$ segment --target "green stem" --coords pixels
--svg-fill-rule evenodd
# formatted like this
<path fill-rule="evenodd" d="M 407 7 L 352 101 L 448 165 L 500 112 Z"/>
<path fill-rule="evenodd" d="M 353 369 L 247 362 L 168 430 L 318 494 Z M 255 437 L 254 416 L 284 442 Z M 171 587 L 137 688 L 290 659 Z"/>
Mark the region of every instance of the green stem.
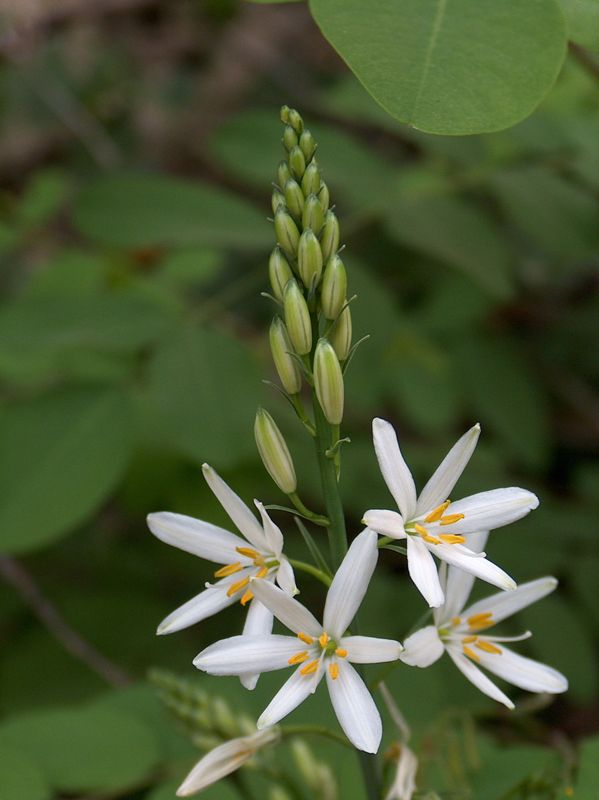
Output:
<path fill-rule="evenodd" d="M 289 562 L 294 568 L 307 573 L 311 575 L 320 581 L 329 588 L 332 581 L 332 578 L 324 572 L 316 567 L 306 562 L 294 559 L 289 559 Z"/>
<path fill-rule="evenodd" d="M 311 436 L 315 436 L 316 432 L 313 424 L 307 415 L 303 406 L 302 400 L 299 394 L 289 395 L 289 398 L 299 419 L 309 432 Z"/>
<path fill-rule="evenodd" d="M 297 494 L 295 492 L 288 495 L 288 497 L 296 508 L 303 516 L 311 521 L 315 524 L 326 527 L 330 524 L 328 518 L 311 511 L 305 506 Z"/>
<path fill-rule="evenodd" d="M 320 725 L 303 724 L 301 725 L 286 726 L 282 728 L 281 733 L 282 738 L 287 738 L 309 734 L 321 736 L 332 740 L 348 748 L 353 750 L 354 746 L 343 736 L 325 727 Z"/>

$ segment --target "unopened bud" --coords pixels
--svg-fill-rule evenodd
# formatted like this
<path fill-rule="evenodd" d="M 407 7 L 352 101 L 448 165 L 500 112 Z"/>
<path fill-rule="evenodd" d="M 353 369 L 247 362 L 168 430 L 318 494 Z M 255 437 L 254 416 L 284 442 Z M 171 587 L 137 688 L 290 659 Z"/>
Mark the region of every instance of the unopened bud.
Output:
<path fill-rule="evenodd" d="M 297 481 L 294 467 L 288 447 L 278 427 L 271 416 L 266 410 L 259 408 L 256 415 L 254 430 L 256 444 L 264 465 L 271 477 L 285 495 L 294 493 L 297 487 Z"/>
<path fill-rule="evenodd" d="M 212 700 L 211 705 L 214 726 L 228 737 L 233 737 L 238 736 L 240 732 L 237 720 L 227 702 L 221 697 L 217 696 Z"/>
<path fill-rule="evenodd" d="M 351 349 L 352 337 L 352 325 L 351 314 L 349 305 L 346 305 L 336 321 L 329 336 L 330 341 L 340 362 L 344 362 L 348 357 Z"/>
<path fill-rule="evenodd" d="M 289 154 L 289 166 L 292 174 L 296 179 L 301 180 L 304 174 L 306 167 L 305 158 L 302 151 L 298 145 L 292 148 Z"/>
<path fill-rule="evenodd" d="M 308 745 L 302 739 L 294 738 L 291 745 L 292 753 L 294 760 L 303 781 L 311 788 L 318 765 L 318 763 Z"/>
<path fill-rule="evenodd" d="M 304 203 L 304 196 L 299 184 L 294 179 L 290 179 L 285 185 L 284 190 L 284 199 L 291 214 L 297 219 L 301 221 Z"/>
<path fill-rule="evenodd" d="M 326 183 L 322 182 L 319 191 L 317 192 L 317 196 L 325 213 L 328 209 L 330 201 L 330 195 L 328 187 Z"/>
<path fill-rule="evenodd" d="M 322 274 L 323 263 L 322 254 L 319 242 L 316 236 L 312 230 L 308 228 L 301 235 L 298 248 L 298 267 L 301 278 L 306 288 L 318 285 Z"/>
<path fill-rule="evenodd" d="M 296 359 L 293 354 L 293 347 L 284 323 L 280 317 L 275 316 L 270 326 L 269 339 L 274 363 L 282 385 L 286 392 L 291 395 L 299 393 L 301 386 L 301 372 Z"/>
<path fill-rule="evenodd" d="M 275 247 L 273 250 L 269 259 L 269 276 L 272 289 L 274 296 L 279 302 L 283 303 L 284 293 L 285 287 L 287 283 L 293 276 L 291 268 L 279 247 Z"/>
<path fill-rule="evenodd" d="M 274 221 L 275 233 L 277 238 L 277 242 L 288 257 L 295 258 L 299 242 L 300 235 L 297 227 L 290 214 L 280 207 L 275 211 Z"/>
<path fill-rule="evenodd" d="M 306 197 L 311 194 L 315 194 L 319 191 L 321 184 L 321 178 L 315 159 L 307 166 L 303 176 L 301 186 L 303 193 Z"/>
<path fill-rule="evenodd" d="M 317 397 L 321 407 L 328 422 L 333 425 L 339 425 L 343 419 L 344 401 L 344 390 L 343 377 L 338 358 L 333 347 L 327 339 L 321 338 L 317 345 L 314 358 L 314 384 Z"/>
<path fill-rule="evenodd" d="M 344 264 L 338 255 L 334 255 L 328 262 L 324 271 L 321 293 L 321 304 L 323 312 L 328 319 L 333 320 L 337 318 L 345 302 L 347 289 L 347 276 Z"/>
<path fill-rule="evenodd" d="M 272 208 L 273 213 L 276 213 L 277 209 L 281 206 L 285 206 L 285 197 L 282 192 L 275 188 L 273 191 L 272 196 L 271 202 Z"/>
<path fill-rule="evenodd" d="M 326 214 L 321 236 L 321 246 L 325 263 L 329 261 L 330 259 L 338 250 L 340 233 L 338 220 L 334 212 L 329 210 Z"/>
<path fill-rule="evenodd" d="M 303 131 L 303 122 L 299 113 L 294 109 L 289 108 L 287 105 L 281 107 L 280 116 L 282 122 L 291 125 L 298 135 Z"/>
<path fill-rule="evenodd" d="M 320 232 L 324 221 L 324 215 L 322 207 L 316 195 L 310 194 L 305 201 L 302 218 L 303 229 L 310 228 L 317 234 Z"/>
<path fill-rule="evenodd" d="M 316 149 L 316 142 L 311 132 L 306 128 L 302 133 L 299 139 L 299 145 L 305 157 L 307 163 L 310 161 Z"/>
<path fill-rule="evenodd" d="M 307 304 L 299 285 L 295 280 L 289 280 L 285 288 L 284 295 L 284 315 L 286 327 L 294 349 L 298 355 L 304 355 L 310 352 L 312 344 L 312 333 L 310 316 Z"/>
<path fill-rule="evenodd" d="M 294 800 L 291 796 L 283 787 L 279 786 L 272 787 L 268 796 L 268 800 Z"/>
<path fill-rule="evenodd" d="M 277 182 L 280 188 L 284 188 L 288 180 L 292 179 L 291 170 L 290 172 L 289 166 L 286 160 L 282 160 L 279 164 L 277 171 Z"/>
<path fill-rule="evenodd" d="M 287 125 L 284 130 L 283 137 L 283 143 L 285 147 L 290 152 L 294 147 L 298 145 L 298 137 L 295 131 L 291 126 Z"/>

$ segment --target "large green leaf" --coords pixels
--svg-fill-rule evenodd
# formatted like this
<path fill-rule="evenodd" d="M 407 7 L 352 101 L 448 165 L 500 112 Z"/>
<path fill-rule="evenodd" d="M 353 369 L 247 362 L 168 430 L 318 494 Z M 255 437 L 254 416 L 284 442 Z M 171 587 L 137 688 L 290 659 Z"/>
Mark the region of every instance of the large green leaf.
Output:
<path fill-rule="evenodd" d="M 151 246 L 187 246 L 200 244 L 209 246 L 246 247 L 268 244 L 272 236 L 265 217 L 250 204 L 214 186 L 201 183 L 193 183 L 163 175 L 141 174 L 116 174 L 99 178 L 90 184 L 80 193 L 73 210 L 73 220 L 80 232 L 94 240 L 109 246 L 133 248 Z"/>
<path fill-rule="evenodd" d="M 13 553 L 23 553 L 44 545 L 68 533 L 92 513 L 118 482 L 128 461 L 131 444 L 131 422 L 129 405 L 120 393 L 103 390 L 72 389 L 51 394 L 29 402 L 5 408 L 0 419 L 0 550 Z"/>
<path fill-rule="evenodd" d="M 0 797 L 4 800 L 49 800 L 51 794 L 50 787 L 42 771 L 33 759 L 23 752 L 12 747 L 0 744 Z"/>
<path fill-rule="evenodd" d="M 596 51 L 599 50 L 599 0 L 560 0 L 568 24 L 569 36 L 573 41 L 585 47 Z"/>
<path fill-rule="evenodd" d="M 310 7 L 321 30 L 372 95 L 391 115 L 423 131 L 453 135 L 486 132 L 509 127 L 530 114 L 554 83 L 566 53 L 565 24 L 557 0 L 382 0 L 368 4 L 360 0 L 310 0 Z"/>

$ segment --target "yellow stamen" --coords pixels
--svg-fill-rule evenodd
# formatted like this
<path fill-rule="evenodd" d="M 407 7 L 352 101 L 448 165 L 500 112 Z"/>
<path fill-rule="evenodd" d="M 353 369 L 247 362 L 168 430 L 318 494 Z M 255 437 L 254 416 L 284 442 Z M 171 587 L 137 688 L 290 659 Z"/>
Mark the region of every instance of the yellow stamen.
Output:
<path fill-rule="evenodd" d="M 465 515 L 460 513 L 456 513 L 458 514 L 453 514 L 445 516 L 440 520 L 440 525 L 448 525 L 456 523 L 463 519 Z"/>
<path fill-rule="evenodd" d="M 337 663 L 333 662 L 329 664 L 329 672 L 333 680 L 337 680 L 339 673 L 339 667 Z"/>
<path fill-rule="evenodd" d="M 481 630 L 491 626 L 495 623 L 492 622 L 492 612 L 485 612 L 470 616 L 467 620 L 469 626 L 471 630 Z"/>
<path fill-rule="evenodd" d="M 443 503 L 437 507 L 430 513 L 425 517 L 424 521 L 428 523 L 436 522 L 440 520 L 443 515 L 445 511 L 449 506 L 452 501 L 448 500 Z"/>
<path fill-rule="evenodd" d="M 303 662 L 307 660 L 309 656 L 307 651 L 300 651 L 294 655 L 288 660 L 288 664 L 295 665 Z"/>
<path fill-rule="evenodd" d="M 236 551 L 240 554 L 249 558 L 254 559 L 259 556 L 259 552 L 252 548 L 246 547 L 235 547 Z"/>
<path fill-rule="evenodd" d="M 269 571 L 267 567 L 263 567 L 256 573 L 255 577 L 259 579 L 265 578 Z"/>
<path fill-rule="evenodd" d="M 439 537 L 444 543 L 451 544 L 462 544 L 466 541 L 464 535 L 452 534 L 440 534 Z"/>
<path fill-rule="evenodd" d="M 465 645 L 463 647 L 463 651 L 466 656 L 473 660 L 478 662 L 480 661 L 480 657 L 469 647 Z"/>
<path fill-rule="evenodd" d="M 347 650 L 343 648 L 340 647 L 335 650 L 335 654 L 339 657 L 344 658 L 347 656 Z"/>
<path fill-rule="evenodd" d="M 235 582 L 228 588 L 227 592 L 227 596 L 230 597 L 239 591 L 246 588 L 249 583 L 249 577 L 244 578 Z"/>
<path fill-rule="evenodd" d="M 321 636 L 320 636 L 318 640 L 320 644 L 321 648 L 325 649 L 330 639 L 329 635 L 325 632 L 323 632 Z"/>
<path fill-rule="evenodd" d="M 465 636 L 462 640 L 463 644 L 468 644 L 472 643 L 476 641 L 478 637 L 475 635 L 468 635 L 470 636 Z"/>
<path fill-rule="evenodd" d="M 314 641 L 313 637 L 310 636 L 300 631 L 297 635 L 298 638 L 306 644 L 311 645 L 312 645 Z"/>
<path fill-rule="evenodd" d="M 242 566 L 240 562 L 236 562 L 231 564 L 224 566 L 220 568 L 214 572 L 214 577 L 218 578 L 225 577 L 229 576 L 241 570 Z"/>
<path fill-rule="evenodd" d="M 452 625 L 456 626 L 460 624 L 461 623 L 461 619 L 459 616 L 455 616 L 451 618 L 451 621 Z"/>
<path fill-rule="evenodd" d="M 481 640 L 476 643 L 476 647 L 477 647 L 485 652 L 493 654 L 502 654 L 502 649 L 489 642 L 484 640 Z"/>
<path fill-rule="evenodd" d="M 430 535 L 426 529 L 421 524 L 415 523 L 414 528 L 424 541 L 433 544 L 441 544 L 440 539 L 437 538 Z"/>
<path fill-rule="evenodd" d="M 304 676 L 306 675 L 313 674 L 317 669 L 319 664 L 319 660 L 314 660 L 304 665 L 300 670 L 300 674 Z"/>
<path fill-rule="evenodd" d="M 251 589 L 247 589 L 245 593 L 243 595 L 240 600 L 241 605 L 244 606 L 250 601 L 253 599 L 254 595 Z"/>

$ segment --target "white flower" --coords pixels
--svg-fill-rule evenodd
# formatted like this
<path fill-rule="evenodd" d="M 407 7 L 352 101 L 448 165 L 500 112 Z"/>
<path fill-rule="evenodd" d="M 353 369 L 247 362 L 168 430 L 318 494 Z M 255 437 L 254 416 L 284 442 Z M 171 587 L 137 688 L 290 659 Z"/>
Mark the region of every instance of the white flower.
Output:
<path fill-rule="evenodd" d="M 157 631 L 159 635 L 171 633 L 188 627 L 218 612 L 237 601 L 244 605 L 250 603 L 243 634 L 251 635 L 269 634 L 272 629 L 273 615 L 262 603 L 254 598 L 254 592 L 249 579 L 258 578 L 271 582 L 275 580 L 288 595 L 297 593 L 292 567 L 282 552 L 283 536 L 279 528 L 273 522 L 260 502 L 254 501 L 263 520 L 261 525 L 247 506 L 208 464 L 203 464 L 203 474 L 209 486 L 244 538 L 204 521 L 171 512 L 161 512 L 150 514 L 147 519 L 150 530 L 160 540 L 205 559 L 225 566 L 215 571 L 214 576 L 219 579 L 215 584 L 206 584 L 206 589 L 174 611 L 161 622 Z M 245 688 L 254 688 L 257 675 L 245 674 L 240 677 Z"/>
<path fill-rule="evenodd" d="M 234 739 L 219 745 L 205 755 L 193 768 L 176 792 L 177 796 L 186 797 L 199 792 L 235 771 L 251 758 L 252 758 L 259 749 L 272 743 L 278 739 L 280 731 L 276 728 L 270 728 L 263 731 L 258 731 L 250 735 Z"/>
<path fill-rule="evenodd" d="M 387 794 L 385 796 L 385 800 L 411 800 L 416 790 L 416 776 L 418 768 L 418 759 L 411 749 L 405 744 L 397 744 L 394 748 L 392 754 L 397 760 L 397 766 L 395 776 Z"/>
<path fill-rule="evenodd" d="M 382 732 L 381 718 L 372 697 L 352 664 L 382 663 L 397 660 L 402 648 L 400 642 L 372 637 L 344 635 L 363 599 L 378 558 L 376 532 L 365 529 L 352 543 L 329 588 L 322 624 L 301 604 L 267 581 L 253 581 L 254 593 L 295 636 L 273 635 L 235 636 L 213 644 L 200 653 L 194 661 L 195 666 L 208 673 L 218 675 L 238 675 L 248 670 L 255 672 L 271 671 L 291 666 L 298 667 L 270 703 L 257 722 L 258 728 L 274 725 L 314 692 L 325 674 L 332 703 L 340 724 L 348 738 L 359 749 L 373 753 L 378 750 Z"/>
<path fill-rule="evenodd" d="M 455 502 L 447 499 L 473 453 L 480 431 L 478 424 L 461 437 L 443 460 L 418 497 L 412 475 L 402 456 L 394 429 L 388 422 L 378 418 L 373 420 L 373 434 L 375 450 L 383 477 L 398 506 L 400 513 L 387 510 L 368 510 L 362 522 L 382 535 L 397 539 L 406 539 L 408 567 L 411 578 L 431 607 L 438 607 L 443 603 L 444 597 L 432 553 L 439 558 L 503 589 L 514 589 L 516 585 L 512 578 L 497 566 L 486 560 L 484 553 L 475 553 L 465 545 L 469 534 L 501 527 L 521 518 L 538 506 L 538 498 L 530 492 L 519 488 L 505 488 L 479 493 Z"/>
<path fill-rule="evenodd" d="M 476 666 L 478 665 L 518 687 L 534 692 L 561 693 L 568 689 L 567 679 L 555 669 L 520 655 L 505 647 L 501 643 L 524 640 L 530 636 L 530 632 L 515 637 L 489 636 L 486 631 L 503 620 L 552 592 L 558 584 L 554 577 L 544 577 L 521 585 L 511 593 L 500 592 L 463 609 L 474 579 L 459 569 L 450 568 L 447 578 L 446 603 L 434 611 L 434 625 L 423 628 L 407 638 L 401 660 L 413 666 L 426 667 L 435 662 L 446 652 L 464 675 L 484 693 L 512 709 L 515 704 Z"/>

